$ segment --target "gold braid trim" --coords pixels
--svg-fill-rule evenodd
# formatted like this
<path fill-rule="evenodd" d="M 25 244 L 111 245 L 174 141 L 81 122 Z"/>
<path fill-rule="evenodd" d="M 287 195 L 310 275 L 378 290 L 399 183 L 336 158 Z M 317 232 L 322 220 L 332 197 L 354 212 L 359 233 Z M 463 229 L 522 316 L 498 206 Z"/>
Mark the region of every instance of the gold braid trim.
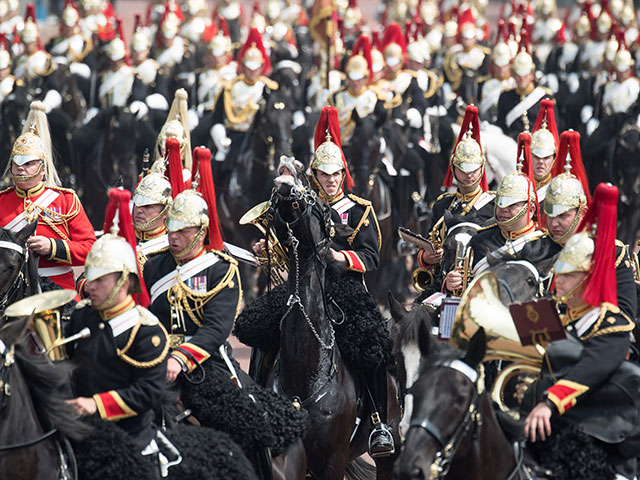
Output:
<path fill-rule="evenodd" d="M 141 326 L 145 324 L 145 319 L 142 313 L 141 318 L 133 328 L 125 346 L 122 350 L 116 348 L 117 355 L 125 362 L 137 368 L 151 368 L 158 365 L 165 359 L 170 347 L 170 344 L 166 330 L 162 324 L 158 322 L 155 324 L 161 328 L 165 336 L 165 345 L 162 352 L 153 360 L 143 362 L 135 360 L 125 353 L 130 349 Z"/>
<path fill-rule="evenodd" d="M 176 277 L 173 284 L 167 291 L 167 297 L 171 305 L 177 305 L 182 311 L 186 311 L 189 317 L 198 328 L 202 326 L 202 323 L 198 317 L 203 317 L 203 307 L 223 289 L 232 284 L 235 276 L 239 276 L 237 262 L 229 263 L 229 267 L 224 277 L 213 289 L 201 294 L 194 291 L 187 286 L 180 278 L 179 273 Z M 190 306 L 189 299 L 193 302 L 194 306 Z"/>
<path fill-rule="evenodd" d="M 606 302 L 601 305 L 601 313 L 599 318 L 593 327 L 590 333 L 580 338 L 583 340 L 587 340 L 594 337 L 606 334 L 631 331 L 635 326 L 634 322 L 616 306 Z M 627 325 L 616 325 L 600 329 L 600 327 L 606 317 L 608 312 L 619 314 L 627 321 Z"/>
<path fill-rule="evenodd" d="M 368 226 L 369 222 L 367 217 L 372 209 L 371 204 L 365 207 L 365 211 L 353 233 L 349 236 L 348 241 L 349 245 L 353 248 L 353 242 L 355 238 L 361 229 L 363 225 Z"/>
<path fill-rule="evenodd" d="M 627 245 L 626 245 L 622 242 L 619 240 L 617 238 L 615 242 L 616 246 L 620 246 L 622 249 L 620 254 L 616 259 L 615 264 L 615 268 L 617 268 L 621 263 L 625 256 L 627 252 Z"/>
<path fill-rule="evenodd" d="M 431 98 L 436 92 L 439 86 L 439 80 L 438 75 L 433 72 L 429 70 L 424 70 L 429 79 L 429 84 L 427 89 L 423 95 L 425 99 Z"/>
<path fill-rule="evenodd" d="M 224 109 L 228 121 L 232 124 L 237 124 L 246 123 L 248 120 L 250 115 L 254 115 L 258 111 L 259 107 L 250 101 L 240 108 L 235 108 L 233 104 L 233 99 L 231 93 L 232 86 L 237 82 L 244 80 L 244 75 L 241 74 L 232 82 L 226 84 L 223 88 Z"/>
<path fill-rule="evenodd" d="M 451 82 L 452 90 L 455 91 L 459 88 L 461 82 L 462 76 L 462 72 L 459 66 L 455 60 L 455 57 L 458 52 L 449 51 L 445 56 L 443 62 L 443 66 L 447 79 Z"/>

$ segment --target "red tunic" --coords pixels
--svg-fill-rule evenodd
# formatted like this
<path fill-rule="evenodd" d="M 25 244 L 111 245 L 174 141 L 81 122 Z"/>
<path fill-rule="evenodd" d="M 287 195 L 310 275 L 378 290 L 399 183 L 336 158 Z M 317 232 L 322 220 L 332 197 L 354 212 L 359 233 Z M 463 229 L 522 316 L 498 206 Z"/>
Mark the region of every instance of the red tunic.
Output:
<path fill-rule="evenodd" d="M 75 283 L 71 266 L 83 266 L 88 252 L 96 239 L 93 228 L 77 196 L 74 191 L 57 187 L 45 187 L 41 185 L 26 192 L 13 186 L 0 193 L 0 226 L 17 232 L 37 217 L 38 223 L 35 234 L 52 239 L 52 250 L 50 255 L 39 259 L 38 269 L 40 276 L 45 276 L 64 289 L 74 289 Z"/>

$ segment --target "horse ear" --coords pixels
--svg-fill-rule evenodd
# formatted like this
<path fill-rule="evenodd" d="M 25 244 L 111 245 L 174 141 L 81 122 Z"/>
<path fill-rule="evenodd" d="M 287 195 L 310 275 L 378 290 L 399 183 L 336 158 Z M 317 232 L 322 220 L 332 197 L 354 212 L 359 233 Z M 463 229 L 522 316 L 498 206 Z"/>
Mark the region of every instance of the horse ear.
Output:
<path fill-rule="evenodd" d="M 15 239 L 17 244 L 23 246 L 25 245 L 28 238 L 33 235 L 36 229 L 37 225 L 37 220 L 27 225 L 24 228 L 14 234 Z"/>
<path fill-rule="evenodd" d="M 451 226 L 452 220 L 454 219 L 454 215 L 448 210 L 445 210 L 444 215 L 444 223 L 449 229 Z"/>
<path fill-rule="evenodd" d="M 393 320 L 397 323 L 399 323 L 408 311 L 403 304 L 398 301 L 394 296 L 391 291 L 388 291 L 388 301 L 391 314 Z"/>
<path fill-rule="evenodd" d="M 462 361 L 474 368 L 483 360 L 486 352 L 486 334 L 483 327 L 480 328 L 471 339 L 465 355 Z"/>
<path fill-rule="evenodd" d="M 422 356 L 426 356 L 430 354 L 433 348 L 434 344 L 434 339 L 432 334 L 430 330 L 430 326 L 429 322 L 421 322 L 419 327 L 418 334 L 418 343 L 420 351 Z"/>
<path fill-rule="evenodd" d="M 25 335 L 28 325 L 32 319 L 32 317 L 22 317 L 17 319 L 8 321 L 0 328 L 0 338 L 7 347 L 11 346 L 19 342 Z"/>

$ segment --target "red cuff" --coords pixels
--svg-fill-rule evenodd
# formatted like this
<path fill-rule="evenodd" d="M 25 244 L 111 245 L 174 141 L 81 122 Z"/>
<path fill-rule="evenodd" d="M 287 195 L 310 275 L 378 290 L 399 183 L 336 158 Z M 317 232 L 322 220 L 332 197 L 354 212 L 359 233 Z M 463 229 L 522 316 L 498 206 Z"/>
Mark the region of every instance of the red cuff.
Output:
<path fill-rule="evenodd" d="M 343 250 L 339 252 L 344 254 L 349 264 L 348 269 L 354 271 L 362 272 L 363 273 L 367 271 L 363 263 L 355 252 L 351 250 Z"/>
<path fill-rule="evenodd" d="M 190 355 L 200 364 L 205 361 L 210 357 L 210 354 L 203 349 L 191 343 L 184 343 L 172 352 L 172 356 L 176 356 L 181 361 L 182 361 L 187 368 L 188 373 L 192 372 L 196 367 L 196 363 L 192 361 Z"/>
<path fill-rule="evenodd" d="M 560 380 L 547 390 L 547 397 L 556 407 L 560 415 L 564 414 L 564 413 L 577 403 L 577 398 L 588 390 L 587 386 L 567 380 Z"/>
<path fill-rule="evenodd" d="M 93 395 L 93 398 L 96 403 L 98 411 L 101 417 L 106 420 L 115 421 L 137 415 L 135 411 L 128 406 L 117 392 L 112 390 L 110 391 Z"/>

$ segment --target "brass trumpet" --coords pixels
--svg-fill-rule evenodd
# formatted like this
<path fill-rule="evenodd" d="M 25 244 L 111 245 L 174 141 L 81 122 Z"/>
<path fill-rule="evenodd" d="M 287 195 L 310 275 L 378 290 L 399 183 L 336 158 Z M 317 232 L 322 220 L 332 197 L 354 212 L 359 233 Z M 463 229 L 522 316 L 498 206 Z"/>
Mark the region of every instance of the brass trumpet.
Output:
<path fill-rule="evenodd" d="M 467 247 L 466 250 L 463 245 L 459 243 L 456 249 L 456 269 L 462 274 L 462 286 L 453 293 L 454 296 L 459 297 L 464 293 L 472 278 L 473 250 Z"/>
<path fill-rule="evenodd" d="M 260 263 L 261 268 L 275 286 L 282 284 L 286 279 L 286 274 L 289 270 L 288 261 L 288 255 L 279 241 L 273 230 L 269 225 L 269 219 L 267 216 L 270 204 L 268 200 L 255 206 L 245 213 L 240 220 L 239 224 L 244 225 L 251 224 L 258 228 L 265 237 L 271 257 L 270 266 L 265 247 L 257 257 Z"/>
<path fill-rule="evenodd" d="M 442 248 L 446 232 L 446 226 L 444 222 L 444 216 L 435 223 L 428 236 L 428 239 L 416 234 L 405 228 L 399 228 L 398 233 L 402 239 L 417 246 L 421 250 L 428 250 L 435 252 Z M 428 269 L 420 267 L 416 269 L 412 272 L 411 279 L 413 285 L 416 291 L 420 293 L 427 289 L 433 283 L 438 266 L 434 264 L 433 268 Z"/>
<path fill-rule="evenodd" d="M 12 304 L 5 311 L 5 317 L 18 317 L 33 316 L 33 327 L 41 340 L 47 354 L 52 361 L 58 361 L 68 358 L 64 345 L 82 338 L 90 337 L 90 331 L 87 327 L 71 337 L 63 337 L 61 322 L 60 307 L 71 301 L 75 296 L 75 290 L 56 290 L 28 297 Z"/>

